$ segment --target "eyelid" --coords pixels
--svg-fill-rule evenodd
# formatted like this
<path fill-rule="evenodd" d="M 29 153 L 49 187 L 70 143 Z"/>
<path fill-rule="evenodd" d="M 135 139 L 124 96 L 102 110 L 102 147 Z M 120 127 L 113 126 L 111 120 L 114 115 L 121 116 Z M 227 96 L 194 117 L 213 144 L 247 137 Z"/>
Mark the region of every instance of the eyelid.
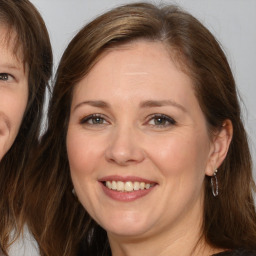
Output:
<path fill-rule="evenodd" d="M 7 82 L 12 82 L 10 81 L 15 80 L 15 76 L 7 72 L 1 72 L 0 75 L 0 77 L 8 76 L 8 80 L 4 80 L 0 79 L 0 81 Z"/>
<path fill-rule="evenodd" d="M 93 118 L 101 118 L 105 120 L 107 122 L 108 122 L 106 116 L 102 114 L 98 113 L 93 113 L 95 114 L 90 114 L 83 117 L 79 119 L 79 123 L 82 124 L 92 125 L 88 123 L 89 120 Z"/>
<path fill-rule="evenodd" d="M 171 125 L 175 125 L 177 122 L 171 117 L 165 114 L 155 113 L 157 114 L 153 114 L 147 117 L 147 119 L 146 123 L 148 123 L 155 118 L 162 118 L 166 120 L 168 122 L 170 123 L 167 125 L 153 125 L 151 126 L 162 127 L 160 126 L 164 127 L 171 126 Z"/>

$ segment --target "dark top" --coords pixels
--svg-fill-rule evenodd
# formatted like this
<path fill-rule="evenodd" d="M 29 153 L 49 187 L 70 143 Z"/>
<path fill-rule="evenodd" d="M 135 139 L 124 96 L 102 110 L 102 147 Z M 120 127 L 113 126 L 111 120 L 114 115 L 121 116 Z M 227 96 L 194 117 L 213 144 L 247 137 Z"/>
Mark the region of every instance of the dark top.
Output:
<path fill-rule="evenodd" d="M 212 255 L 213 256 L 256 256 L 256 251 L 252 250 L 249 250 L 239 249 L 237 250 L 227 251 L 219 253 Z M 79 256 L 83 256 L 87 254 L 80 252 L 78 255 Z"/>
<path fill-rule="evenodd" d="M 239 250 L 235 250 L 223 252 L 212 255 L 213 256 L 256 256 L 256 251 L 252 250 L 248 250 L 238 249 Z"/>

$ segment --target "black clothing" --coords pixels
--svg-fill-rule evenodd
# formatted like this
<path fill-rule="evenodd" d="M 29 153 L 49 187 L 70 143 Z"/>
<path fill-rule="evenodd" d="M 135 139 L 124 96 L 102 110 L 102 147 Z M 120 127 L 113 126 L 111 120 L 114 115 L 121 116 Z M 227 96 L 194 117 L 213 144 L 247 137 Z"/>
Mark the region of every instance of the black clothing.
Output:
<path fill-rule="evenodd" d="M 250 250 L 238 249 L 236 250 L 232 250 L 219 253 L 211 255 L 212 256 L 256 256 L 256 251 L 254 250 Z M 86 254 L 85 252 L 81 251 L 80 252 L 77 256 L 85 256 Z M 112 255 L 110 254 L 105 254 L 108 255 Z"/>
<path fill-rule="evenodd" d="M 213 256 L 256 256 L 256 251 L 252 250 L 248 250 L 238 249 L 237 250 L 227 251 L 219 253 L 212 255 Z"/>

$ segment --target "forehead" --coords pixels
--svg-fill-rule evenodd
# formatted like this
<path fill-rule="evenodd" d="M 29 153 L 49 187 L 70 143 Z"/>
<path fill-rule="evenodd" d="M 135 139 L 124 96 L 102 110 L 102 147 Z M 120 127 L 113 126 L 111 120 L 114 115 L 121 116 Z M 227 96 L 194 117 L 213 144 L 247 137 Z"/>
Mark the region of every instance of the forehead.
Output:
<path fill-rule="evenodd" d="M 164 69 L 169 68 L 178 72 L 190 79 L 189 71 L 187 72 L 183 58 L 184 58 L 181 54 L 177 54 L 177 51 L 164 43 L 159 41 L 137 40 L 132 42 L 119 45 L 105 49 L 103 53 L 100 54 L 90 69 L 89 73 L 84 77 L 86 81 L 93 73 L 96 73 L 100 70 L 105 70 L 107 74 L 115 73 L 112 67 L 115 67 L 115 70 L 119 70 L 123 74 L 128 76 L 139 75 L 143 76 L 147 74 L 147 69 L 149 68 L 157 75 L 164 72 Z"/>
<path fill-rule="evenodd" d="M 0 22 L 0 53 L 1 59 L 5 58 L 10 59 L 12 59 L 12 62 L 16 62 L 16 64 L 23 65 L 24 63 L 23 48 L 18 39 L 18 37 L 15 31 L 12 27 L 6 25 Z"/>
<path fill-rule="evenodd" d="M 172 96 L 183 94 L 184 89 L 189 96 L 189 91 L 193 92 L 193 86 L 192 81 L 189 76 L 184 73 L 172 59 L 171 55 L 165 45 L 159 42 L 148 42 L 142 41 L 133 43 L 110 49 L 104 52 L 98 61 L 86 76 L 79 82 L 75 88 L 75 98 L 88 97 L 95 95 L 100 96 L 100 91 L 105 92 L 100 97 L 105 97 L 110 89 L 114 90 L 116 95 L 129 95 L 142 95 L 139 91 L 143 90 L 143 97 L 151 97 L 164 94 L 172 92 Z M 85 93 L 84 95 L 80 93 L 81 89 Z"/>

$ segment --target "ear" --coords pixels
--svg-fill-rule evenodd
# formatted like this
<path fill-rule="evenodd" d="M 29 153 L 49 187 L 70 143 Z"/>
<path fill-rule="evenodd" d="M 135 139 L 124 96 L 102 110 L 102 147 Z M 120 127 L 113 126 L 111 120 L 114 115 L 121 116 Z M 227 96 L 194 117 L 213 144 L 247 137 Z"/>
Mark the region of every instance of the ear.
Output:
<path fill-rule="evenodd" d="M 212 142 L 208 160 L 205 172 L 205 174 L 209 176 L 213 176 L 215 170 L 221 165 L 225 158 L 227 154 L 233 134 L 233 126 L 231 121 L 227 119 L 223 123 L 220 129 L 214 136 Z"/>

